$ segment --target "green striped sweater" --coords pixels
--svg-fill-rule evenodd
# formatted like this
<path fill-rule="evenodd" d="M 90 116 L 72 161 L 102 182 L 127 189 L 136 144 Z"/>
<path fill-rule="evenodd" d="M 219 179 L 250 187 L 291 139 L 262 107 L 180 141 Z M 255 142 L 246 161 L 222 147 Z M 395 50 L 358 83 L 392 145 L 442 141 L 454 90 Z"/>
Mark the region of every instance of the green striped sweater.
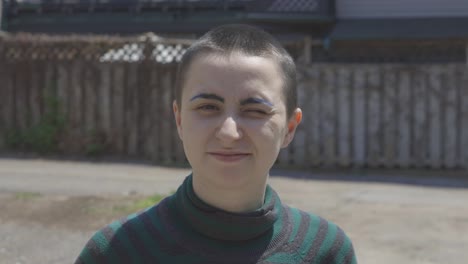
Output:
<path fill-rule="evenodd" d="M 190 175 L 179 188 L 175 194 L 165 199 L 158 204 L 143 211 L 114 222 L 95 233 L 86 245 L 77 259 L 75 264 L 110 263 L 223 263 L 288 263 L 355 264 L 356 260 L 351 241 L 341 229 L 334 224 L 318 216 L 282 204 L 278 196 L 271 187 L 267 186 L 264 206 L 253 212 L 242 214 L 229 213 L 209 206 L 198 198 L 193 191 Z"/>

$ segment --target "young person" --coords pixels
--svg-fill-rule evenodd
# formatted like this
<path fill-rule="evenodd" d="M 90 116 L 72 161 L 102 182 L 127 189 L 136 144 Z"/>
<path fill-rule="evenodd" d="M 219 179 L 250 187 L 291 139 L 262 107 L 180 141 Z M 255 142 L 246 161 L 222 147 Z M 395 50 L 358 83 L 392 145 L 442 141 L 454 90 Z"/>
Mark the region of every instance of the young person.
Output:
<path fill-rule="evenodd" d="M 192 174 L 187 177 L 175 194 L 148 209 L 115 222 L 97 232 L 85 247 L 75 263 L 292 263 L 310 263 L 335 264 L 357 263 L 351 241 L 341 229 L 334 224 L 314 214 L 301 211 L 283 204 L 277 194 L 267 183 L 269 172 L 281 149 L 289 145 L 302 118 L 302 113 L 296 104 L 296 71 L 294 61 L 272 36 L 260 29 L 245 25 L 225 25 L 209 31 L 190 47 L 184 55 L 180 64 L 173 109 L 178 132 L 187 158 L 192 168 Z"/>

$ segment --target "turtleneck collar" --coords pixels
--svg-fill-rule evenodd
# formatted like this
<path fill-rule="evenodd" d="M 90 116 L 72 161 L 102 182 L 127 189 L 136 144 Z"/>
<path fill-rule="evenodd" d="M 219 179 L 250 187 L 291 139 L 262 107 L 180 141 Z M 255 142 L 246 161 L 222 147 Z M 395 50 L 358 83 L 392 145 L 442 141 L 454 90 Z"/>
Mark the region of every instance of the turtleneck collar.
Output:
<path fill-rule="evenodd" d="M 192 175 L 189 175 L 177 191 L 175 195 L 177 207 L 178 211 L 185 220 L 185 222 L 199 233 L 215 239 L 229 241 L 238 241 L 251 239 L 259 236 L 273 227 L 273 225 L 278 218 L 279 211 L 282 205 L 277 194 L 271 187 L 267 185 L 265 195 L 265 200 L 262 207 L 254 211 L 246 213 L 233 213 L 222 210 L 209 205 L 197 197 L 193 189 L 192 180 Z"/>

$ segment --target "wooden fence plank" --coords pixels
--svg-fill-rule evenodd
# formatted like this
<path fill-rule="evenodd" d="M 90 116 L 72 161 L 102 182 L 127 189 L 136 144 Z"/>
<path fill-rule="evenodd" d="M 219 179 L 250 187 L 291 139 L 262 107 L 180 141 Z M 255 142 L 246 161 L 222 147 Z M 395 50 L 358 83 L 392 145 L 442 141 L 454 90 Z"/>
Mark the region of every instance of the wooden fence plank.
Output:
<path fill-rule="evenodd" d="M 321 82 L 322 76 L 321 69 L 324 67 L 319 67 L 307 70 L 310 77 L 310 84 L 308 96 L 309 105 L 308 118 L 306 118 L 309 127 L 308 132 L 310 140 L 309 139 L 308 152 L 310 153 L 309 162 L 314 167 L 321 165 L 323 160 L 322 152 L 321 129 L 321 122 L 320 118 L 321 114 L 320 100 L 321 88 L 322 83 Z"/>
<path fill-rule="evenodd" d="M 83 105 L 84 89 L 84 69 L 85 67 L 82 61 L 74 61 L 71 65 L 71 72 L 69 86 L 70 84 L 69 95 L 69 108 L 70 110 L 68 114 L 69 125 L 68 136 L 70 137 L 69 142 L 70 146 L 67 150 L 73 153 L 78 153 L 82 152 L 86 148 L 85 136 L 84 129 L 85 131 L 84 118 L 84 109 Z"/>
<path fill-rule="evenodd" d="M 383 163 L 385 167 L 390 168 L 394 167 L 396 160 L 397 152 L 397 108 L 397 85 L 398 81 L 397 76 L 397 71 L 395 66 L 387 65 L 384 70 L 385 72 L 383 78 L 383 121 L 382 125 L 384 146 L 383 144 Z"/>
<path fill-rule="evenodd" d="M 116 63 L 112 70 L 113 70 L 113 74 L 112 97 L 112 107 L 111 111 L 113 118 L 112 117 L 113 138 L 117 154 L 124 154 L 124 129 L 125 107 L 125 102 L 124 98 L 125 94 L 125 89 L 124 85 L 125 81 L 125 65 L 122 63 Z"/>
<path fill-rule="evenodd" d="M 149 149 L 147 145 L 150 139 L 150 134 L 151 122 L 150 118 L 151 96 L 151 70 L 152 64 L 145 62 L 140 65 L 139 72 L 138 85 L 139 91 L 138 95 L 139 111 L 139 125 L 137 138 L 138 140 L 138 155 L 147 159 L 151 158 Z"/>
<path fill-rule="evenodd" d="M 306 163 L 305 160 L 306 137 L 306 133 L 304 127 L 304 122 L 297 127 L 296 131 L 295 136 L 291 144 L 294 148 L 294 154 L 293 161 L 295 166 L 304 167 Z M 305 74 L 303 71 L 298 71 L 298 89 L 297 87 L 298 106 L 301 107 L 307 103 L 306 100 L 307 100 L 306 95 L 306 91 L 308 87 L 306 87 L 307 83 L 304 81 L 306 72 Z"/>
<path fill-rule="evenodd" d="M 456 167 L 457 135 L 457 95 L 456 78 L 456 74 L 455 69 L 453 65 L 449 65 L 444 73 L 444 82 L 441 87 L 444 87 L 445 100 L 443 104 L 445 115 L 445 123 L 443 126 L 443 137 L 444 166 L 447 168 L 452 169 Z"/>
<path fill-rule="evenodd" d="M 8 133 L 11 128 L 11 124 L 14 118 L 11 115 L 11 107 L 12 87 L 11 82 L 12 78 L 12 74 L 8 67 L 0 67 L 0 80 L 2 80 L 3 85 L 0 86 L 0 149 L 4 149 L 7 145 L 7 137 L 6 139 Z"/>
<path fill-rule="evenodd" d="M 172 138 L 171 123 L 172 108 L 170 104 L 170 96 L 171 78 L 169 70 L 165 68 L 160 72 L 162 73 L 160 85 L 161 97 L 161 125 L 161 138 L 160 138 L 162 145 L 162 159 L 163 163 L 167 164 L 171 164 L 174 150 L 172 144 Z"/>
<path fill-rule="evenodd" d="M 411 135 L 411 125 L 410 118 L 411 110 L 410 112 L 411 104 L 411 75 L 406 68 L 399 71 L 398 97 L 398 156 L 397 161 L 399 166 L 405 168 L 409 166 L 411 157 L 410 153 Z"/>
<path fill-rule="evenodd" d="M 464 115 L 463 117 L 464 105 L 464 89 L 466 89 L 466 83 L 464 83 L 464 79 L 465 71 L 467 67 L 464 65 L 455 65 L 455 78 L 456 92 L 457 96 L 456 97 L 457 110 L 456 124 L 457 136 L 456 143 L 457 141 L 456 150 L 456 168 L 465 168 L 464 155 L 465 149 L 463 149 L 464 140 L 463 129 Z"/>
<path fill-rule="evenodd" d="M 36 125 L 40 122 L 41 116 L 41 104 L 43 100 L 42 95 L 48 91 L 45 89 L 43 80 L 44 74 L 43 70 L 44 68 L 42 64 L 38 61 L 34 61 L 30 63 L 31 79 L 29 99 L 31 121 L 32 126 Z"/>
<path fill-rule="evenodd" d="M 350 166 L 352 157 L 351 152 L 351 132 L 352 124 L 350 119 L 351 115 L 351 84 L 352 86 L 351 72 L 345 66 L 340 66 L 337 71 L 337 85 L 338 103 L 337 101 L 338 113 L 337 117 L 338 119 L 338 142 L 337 140 L 338 147 L 337 154 L 338 164 L 343 167 L 347 167 Z"/>
<path fill-rule="evenodd" d="M 61 115 L 63 115 L 65 110 L 66 105 L 64 105 L 60 98 L 58 94 L 58 79 L 59 81 L 58 67 L 56 63 L 50 61 L 46 61 L 44 65 L 45 72 L 44 73 L 44 84 L 43 95 L 42 93 L 43 99 L 41 105 L 41 115 L 45 114 L 48 97 L 53 98 L 58 101 L 58 110 Z"/>
<path fill-rule="evenodd" d="M 149 157 L 146 152 L 145 144 L 147 144 L 148 137 L 149 133 L 149 127 L 150 123 L 148 117 L 149 114 L 150 100 L 149 86 L 150 82 L 149 66 L 147 62 L 140 64 L 138 72 L 138 100 L 137 98 L 138 106 L 138 118 L 137 151 L 138 149 L 137 155 L 146 159 L 150 158 Z"/>
<path fill-rule="evenodd" d="M 101 63 L 99 66 L 100 80 L 97 92 L 97 102 L 96 100 L 97 108 L 97 118 L 99 126 L 99 130 L 103 132 L 106 137 L 108 138 L 112 136 L 112 125 L 111 102 L 112 95 L 111 92 L 111 84 L 112 80 L 111 71 L 111 64 L 105 63 Z"/>
<path fill-rule="evenodd" d="M 428 129 L 427 106 L 427 76 L 425 71 L 421 70 L 415 72 L 412 80 L 412 84 L 414 97 L 413 105 L 414 103 L 414 118 L 412 123 L 413 135 L 412 140 L 412 150 L 413 162 L 414 166 L 420 168 L 425 166 L 427 158 L 427 152 L 428 140 L 427 133 Z"/>
<path fill-rule="evenodd" d="M 151 160 L 157 163 L 161 163 L 162 161 L 160 153 L 162 152 L 161 148 L 162 148 L 160 139 L 161 127 L 161 100 L 160 96 L 162 88 L 160 82 L 161 74 L 162 76 L 160 67 L 154 67 L 151 72 L 151 103 L 150 107 L 151 117 L 151 136 L 147 146 L 151 154 Z"/>
<path fill-rule="evenodd" d="M 305 166 L 310 167 L 315 167 L 321 164 L 320 145 L 320 122 L 319 117 L 320 111 L 319 88 L 320 76 L 319 69 L 322 66 L 316 66 L 316 67 L 304 69 L 307 76 L 306 84 L 304 88 L 307 88 L 304 92 L 306 99 L 305 103 L 302 105 L 303 109 L 303 123 L 307 136 L 306 141 L 307 143 L 305 153 L 306 153 L 305 162 Z"/>
<path fill-rule="evenodd" d="M 328 67 L 324 68 L 324 78 L 322 83 L 321 108 L 321 119 L 323 124 L 322 129 L 324 151 L 323 153 L 325 162 L 324 163 L 325 166 L 334 166 L 336 163 L 336 122 L 337 118 L 336 111 L 336 97 L 335 82 L 336 78 L 335 71 L 334 67 Z"/>
<path fill-rule="evenodd" d="M 17 123 L 17 128 L 21 131 L 25 131 L 28 127 L 28 116 L 29 112 L 28 110 L 29 106 L 28 97 L 28 85 L 27 81 L 29 76 L 28 77 L 24 76 L 30 73 L 27 70 L 28 66 L 24 62 L 16 63 L 14 70 L 15 76 L 15 82 L 14 89 L 16 90 L 15 97 L 15 110 L 16 116 L 15 116 Z"/>
<path fill-rule="evenodd" d="M 69 80 L 70 76 L 69 71 L 69 64 L 61 63 L 57 65 L 57 98 L 59 102 L 59 103 L 62 107 L 62 111 L 64 115 L 67 119 L 69 111 Z M 66 120 L 67 124 L 69 120 Z"/>
<path fill-rule="evenodd" d="M 83 82 L 84 90 L 84 96 L 83 94 L 84 102 L 84 124 L 86 137 L 93 141 L 97 139 L 98 134 L 97 121 L 97 93 L 99 81 L 98 79 L 100 74 L 99 72 L 99 68 L 95 67 L 94 64 L 87 63 L 84 67 L 84 84 Z"/>
<path fill-rule="evenodd" d="M 71 128 L 72 137 L 83 138 L 83 132 L 84 128 L 83 123 L 83 109 L 82 105 L 83 101 L 83 73 L 84 67 L 83 63 L 79 61 L 75 61 L 72 65 L 71 71 L 70 86 L 71 87 L 69 95 L 70 108 L 69 117 Z"/>
<path fill-rule="evenodd" d="M 165 65 L 168 76 L 168 83 L 165 89 L 167 89 L 168 93 L 165 108 L 167 112 L 166 116 L 166 120 L 170 129 L 170 140 L 172 153 L 171 154 L 171 158 L 170 163 L 177 163 L 179 156 L 179 148 L 177 134 L 175 133 L 176 127 L 174 120 L 173 110 L 172 105 L 172 101 L 175 95 L 174 89 L 173 89 L 176 78 L 176 72 L 170 63 L 169 65 Z"/>
<path fill-rule="evenodd" d="M 366 76 L 366 72 L 363 66 L 358 66 L 354 71 L 353 96 L 353 103 L 352 120 L 354 126 L 353 129 L 353 161 L 354 165 L 360 167 L 366 165 L 366 143 L 367 145 L 365 126 L 366 128 L 366 92 L 365 88 Z"/>
<path fill-rule="evenodd" d="M 378 167 L 381 162 L 381 126 L 380 121 L 381 101 L 380 99 L 382 92 L 380 84 L 380 73 L 379 68 L 375 67 L 371 67 L 367 73 L 367 84 L 366 86 L 368 94 L 368 109 L 365 111 L 368 113 L 367 132 L 367 138 L 368 142 L 367 147 L 367 162 L 369 167 Z"/>
<path fill-rule="evenodd" d="M 309 128 L 311 124 L 308 121 L 308 116 L 310 113 L 309 109 L 311 104 L 310 103 L 310 91 L 312 88 L 310 81 L 309 73 L 305 69 L 301 69 L 303 76 L 303 83 L 302 87 L 303 91 L 302 93 L 304 98 L 302 101 L 304 102 L 299 106 L 302 111 L 302 120 L 301 124 L 305 135 L 304 140 L 304 154 L 302 167 L 310 167 L 310 157 L 309 146 L 311 143 L 310 137 Z"/>
<path fill-rule="evenodd" d="M 126 146 L 127 152 L 125 153 L 135 157 L 137 153 L 138 133 L 138 71 L 139 63 L 131 63 L 127 65 L 127 81 L 126 88 L 127 90 L 125 98 L 125 120 Z"/>
<path fill-rule="evenodd" d="M 22 67 L 21 74 L 21 78 L 23 78 L 22 84 L 24 85 L 24 89 L 23 108 L 26 127 L 24 127 L 28 130 L 31 129 L 32 125 L 32 112 L 30 100 L 31 95 L 32 77 L 32 63 L 25 63 Z"/>
<path fill-rule="evenodd" d="M 443 89 L 442 88 L 440 72 L 436 66 L 431 66 L 429 72 L 430 70 L 429 85 L 429 111 L 430 125 L 429 129 L 430 157 L 430 163 L 431 167 L 437 169 L 441 167 L 441 106 L 440 107 L 441 102 L 440 99 L 442 96 Z"/>
<path fill-rule="evenodd" d="M 468 71 L 467 66 L 463 66 L 461 78 L 460 90 L 461 114 L 460 118 L 461 120 L 460 130 L 461 148 L 460 147 L 461 166 L 466 169 L 468 169 L 468 111 Z"/>

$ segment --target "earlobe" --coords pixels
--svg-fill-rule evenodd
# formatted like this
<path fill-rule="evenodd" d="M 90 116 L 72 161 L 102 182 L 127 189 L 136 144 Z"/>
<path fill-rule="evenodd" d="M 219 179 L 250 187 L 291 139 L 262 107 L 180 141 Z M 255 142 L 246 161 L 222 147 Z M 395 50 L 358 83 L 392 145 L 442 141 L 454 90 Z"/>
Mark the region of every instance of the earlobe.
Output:
<path fill-rule="evenodd" d="M 293 140 L 296 129 L 301 122 L 302 120 L 302 112 L 300 108 L 297 108 L 294 112 L 289 121 L 288 122 L 288 130 L 285 136 L 283 141 L 282 148 L 284 148 L 288 146 L 292 140 Z"/>
<path fill-rule="evenodd" d="M 295 116 L 297 125 L 299 125 L 301 123 L 302 119 L 302 110 L 299 108 L 297 108 L 295 112 Z"/>

